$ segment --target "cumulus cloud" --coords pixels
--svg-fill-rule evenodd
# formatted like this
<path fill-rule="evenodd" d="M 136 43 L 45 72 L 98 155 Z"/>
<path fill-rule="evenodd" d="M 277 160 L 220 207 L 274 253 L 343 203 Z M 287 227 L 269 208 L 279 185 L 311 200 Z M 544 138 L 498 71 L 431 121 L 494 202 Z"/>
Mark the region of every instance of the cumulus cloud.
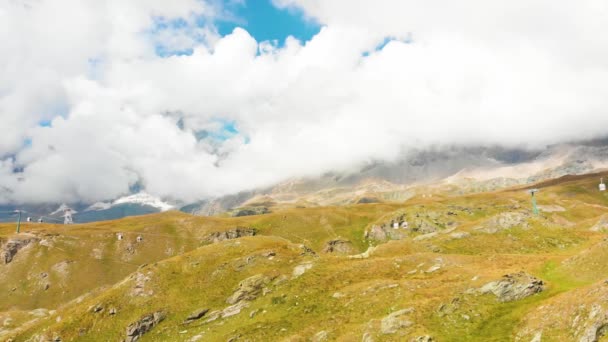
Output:
<path fill-rule="evenodd" d="M 263 186 L 289 178 L 349 167 L 370 160 L 390 160 L 411 148 L 442 144 L 495 144 L 532 146 L 602 135 L 608 122 L 608 6 L 605 1 L 514 1 L 498 4 L 485 1 L 414 1 L 274 0 L 276 7 L 297 8 L 324 27 L 310 41 L 258 42 L 240 27 L 222 38 L 213 25 L 214 18 L 228 15 L 218 2 L 193 0 L 149 1 L 0 0 L 0 96 L 0 202 L 104 201 L 127 193 L 136 183 L 154 195 L 187 201 Z"/>

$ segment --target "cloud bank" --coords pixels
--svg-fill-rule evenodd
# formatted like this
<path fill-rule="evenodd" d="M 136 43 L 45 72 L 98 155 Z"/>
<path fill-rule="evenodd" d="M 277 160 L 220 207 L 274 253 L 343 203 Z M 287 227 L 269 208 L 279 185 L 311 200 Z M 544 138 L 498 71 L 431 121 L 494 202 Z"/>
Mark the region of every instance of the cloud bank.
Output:
<path fill-rule="evenodd" d="M 228 15 L 220 2 L 192 0 L 152 1 L 0 0 L 0 149 L 0 202 L 89 202 L 112 199 L 127 193 L 136 185 L 152 194 L 188 202 L 271 184 L 284 179 L 351 167 L 370 160 L 392 160 L 405 150 L 439 144 L 499 144 L 513 146 L 535 146 L 567 140 L 592 138 L 606 134 L 608 117 L 608 3 L 602 0 L 562 1 L 529 0 L 504 2 L 435 0 L 431 1 L 274 0 L 275 5 L 286 10 L 296 8 L 323 27 L 310 41 L 259 42 L 241 27 L 222 37 L 213 22 Z"/>

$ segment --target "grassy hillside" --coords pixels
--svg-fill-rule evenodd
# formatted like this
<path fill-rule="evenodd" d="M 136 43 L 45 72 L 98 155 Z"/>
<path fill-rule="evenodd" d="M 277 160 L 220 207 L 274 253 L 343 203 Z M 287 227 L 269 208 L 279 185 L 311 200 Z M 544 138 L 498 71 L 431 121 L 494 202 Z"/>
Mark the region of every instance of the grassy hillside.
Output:
<path fill-rule="evenodd" d="M 608 194 L 597 192 L 597 175 L 560 179 L 542 184 L 538 199 L 542 214 L 532 215 L 528 193 L 523 188 L 458 197 L 436 194 L 431 197 L 414 197 L 402 204 L 366 204 L 337 207 L 294 208 L 263 215 L 231 218 L 194 216 L 172 212 L 83 225 L 65 226 L 27 224 L 20 236 L 14 236 L 14 225 L 0 224 L 1 245 L 16 240 L 31 240 L 6 264 L 0 265 L 0 337 L 23 341 L 40 337 L 87 341 L 110 341 L 128 339 L 127 327 L 150 313 L 165 317 L 140 338 L 144 341 L 333 341 L 427 341 L 431 337 L 436 341 L 528 341 L 538 337 L 545 341 L 598 340 L 608 324 L 603 281 L 608 276 L 604 222 L 608 214 Z M 521 271 L 543 281 L 542 291 L 522 299 L 502 302 L 500 296 L 481 290 L 485 285 Z M 238 227 L 255 229 L 256 235 L 213 242 L 210 236 L 220 236 L 219 232 L 236 232 Z M 401 217 L 408 221 L 410 229 L 394 231 L 385 227 L 393 220 Z M 205 315 L 184 325 L 189 315 L 206 311 Z M 330 241 L 349 248 L 331 253 Z M 386 232 L 390 236 L 382 240 L 369 233 Z M 117 232 L 125 236 L 118 241 Z"/>

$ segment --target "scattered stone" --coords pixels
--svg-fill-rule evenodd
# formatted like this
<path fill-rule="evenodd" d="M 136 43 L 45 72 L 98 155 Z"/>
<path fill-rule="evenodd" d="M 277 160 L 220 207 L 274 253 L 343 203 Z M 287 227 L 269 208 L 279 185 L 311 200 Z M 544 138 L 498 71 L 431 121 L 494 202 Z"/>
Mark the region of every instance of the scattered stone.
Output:
<path fill-rule="evenodd" d="M 441 270 L 441 265 L 437 264 L 435 264 L 425 271 L 427 273 L 432 273 L 439 270 L 440 268 Z"/>
<path fill-rule="evenodd" d="M 426 335 L 422 335 L 424 336 L 419 336 L 413 339 L 412 342 L 433 342 L 435 341 L 432 336 Z"/>
<path fill-rule="evenodd" d="M 125 342 L 134 342 L 139 340 L 141 336 L 148 332 L 166 318 L 166 314 L 162 311 L 158 311 L 153 313 L 145 315 L 135 322 L 130 324 L 126 329 L 126 336 Z"/>
<path fill-rule="evenodd" d="M 602 215 L 596 224 L 591 227 L 590 230 L 596 232 L 604 232 L 608 231 L 608 214 L 604 214 L 606 215 Z"/>
<path fill-rule="evenodd" d="M 344 294 L 339 292 L 335 292 L 332 296 L 333 298 L 337 299 L 345 297 L 345 295 Z"/>
<path fill-rule="evenodd" d="M 300 243 L 299 248 L 302 249 L 302 253 L 299 255 L 304 256 L 316 256 L 316 252 L 307 246 L 303 244 L 301 244 Z"/>
<path fill-rule="evenodd" d="M 13 319 L 9 317 L 10 318 L 6 318 L 3 322 L 3 326 L 5 327 L 8 327 L 12 325 L 13 323 Z"/>
<path fill-rule="evenodd" d="M 524 272 L 519 272 L 512 274 L 504 275 L 501 280 L 488 283 L 481 288 L 480 292 L 485 294 L 488 293 L 492 293 L 497 297 L 500 302 L 508 302 L 522 299 L 541 292 L 544 290 L 545 285 L 543 281 L 535 277 Z"/>
<path fill-rule="evenodd" d="M 370 246 L 366 251 L 366 252 L 360 254 L 347 256 L 350 258 L 353 259 L 366 259 L 370 257 L 376 249 L 378 247 L 372 246 Z"/>
<path fill-rule="evenodd" d="M 429 239 L 437 236 L 439 234 L 436 232 L 432 232 L 430 233 L 417 236 L 412 240 L 414 241 L 421 241 Z"/>
<path fill-rule="evenodd" d="M 188 324 L 203 317 L 208 313 L 210 309 L 208 308 L 203 308 L 205 309 L 200 309 L 194 312 L 188 316 L 184 322 L 184 324 Z"/>
<path fill-rule="evenodd" d="M 530 342 L 541 342 L 542 340 L 542 331 L 540 331 L 536 333 Z"/>
<path fill-rule="evenodd" d="M 34 316 L 37 317 L 45 317 L 49 315 L 49 311 L 48 310 L 43 308 L 38 308 L 40 309 L 36 309 L 29 312 L 29 314 Z"/>
<path fill-rule="evenodd" d="M 407 308 L 392 313 L 381 320 L 381 332 L 384 334 L 391 334 L 395 333 L 400 329 L 409 327 L 413 325 L 413 322 L 403 317 L 410 314 L 415 310 L 412 308 Z"/>
<path fill-rule="evenodd" d="M 275 255 L 276 257 L 276 252 L 274 251 L 269 251 L 264 253 L 263 252 L 262 256 L 267 258 L 272 259 Z"/>
<path fill-rule="evenodd" d="M 117 314 L 117 309 L 113 307 L 109 309 L 108 314 L 108 315 L 113 316 Z"/>
<path fill-rule="evenodd" d="M 260 274 L 248 278 L 240 282 L 236 291 L 227 299 L 227 303 L 231 304 L 235 304 L 242 300 L 254 300 L 262 291 L 263 287 L 271 281 L 270 277 Z"/>
<path fill-rule="evenodd" d="M 216 243 L 227 240 L 235 239 L 247 236 L 254 236 L 258 233 L 255 228 L 240 227 L 236 227 L 236 228 L 224 231 L 211 233 L 202 241 L 209 243 Z"/>
<path fill-rule="evenodd" d="M 320 331 L 316 334 L 315 334 L 312 340 L 314 342 L 320 342 L 327 341 L 328 339 L 328 335 L 327 331 Z"/>
<path fill-rule="evenodd" d="M 543 212 L 549 212 L 547 213 L 554 212 L 562 212 L 566 211 L 566 209 L 558 205 L 538 205 L 538 209 Z"/>
<path fill-rule="evenodd" d="M 354 249 L 352 244 L 350 241 L 341 239 L 336 239 L 328 242 L 327 243 L 323 250 L 324 254 L 325 253 L 350 254 L 354 252 Z"/>
<path fill-rule="evenodd" d="M 259 309 L 254 309 L 256 310 L 252 310 L 249 315 L 250 318 L 254 318 L 257 314 L 259 311 Z"/>
<path fill-rule="evenodd" d="M 104 309 L 104 307 L 100 304 L 95 305 L 91 310 L 94 313 L 98 313 L 103 311 Z"/>
<path fill-rule="evenodd" d="M 471 234 L 467 232 L 454 232 L 450 234 L 450 238 L 451 237 L 454 239 L 460 239 L 469 237 Z"/>
<path fill-rule="evenodd" d="M 528 228 L 529 225 L 527 221 L 529 214 L 521 212 L 505 212 L 492 217 L 485 222 L 480 226 L 474 229 L 487 233 L 496 233 L 503 230 L 510 229 L 516 227 Z"/>
<path fill-rule="evenodd" d="M 366 332 L 362 337 L 362 342 L 374 342 L 374 340 L 372 336 L 369 332 Z"/>
<path fill-rule="evenodd" d="M 203 336 L 199 334 L 200 335 L 196 335 L 189 339 L 187 342 L 197 342 L 201 340 L 202 340 Z"/>
<path fill-rule="evenodd" d="M 306 262 L 308 263 L 304 263 L 295 267 L 293 271 L 293 278 L 296 278 L 304 274 L 307 270 L 311 269 L 313 265 L 311 262 Z"/>

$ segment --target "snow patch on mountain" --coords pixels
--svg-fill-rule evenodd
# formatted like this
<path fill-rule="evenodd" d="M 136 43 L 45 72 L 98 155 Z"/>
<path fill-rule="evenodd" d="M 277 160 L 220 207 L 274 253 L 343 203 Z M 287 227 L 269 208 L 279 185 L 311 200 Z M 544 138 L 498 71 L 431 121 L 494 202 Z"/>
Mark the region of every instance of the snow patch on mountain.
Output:
<path fill-rule="evenodd" d="M 144 192 L 139 193 L 120 198 L 116 200 L 112 203 L 112 206 L 123 204 L 137 204 L 149 206 L 157 208 L 161 211 L 166 211 L 171 210 L 176 207 L 160 199 Z"/>
<path fill-rule="evenodd" d="M 74 214 L 78 212 L 73 209 L 72 209 L 66 204 L 64 203 L 60 205 L 56 210 L 49 214 L 51 216 L 61 214 L 63 214 L 65 210 L 70 209 L 71 209 L 72 214 Z"/>
<path fill-rule="evenodd" d="M 84 211 L 98 211 L 110 209 L 112 207 L 112 203 L 104 202 L 96 202 L 85 209 Z"/>

